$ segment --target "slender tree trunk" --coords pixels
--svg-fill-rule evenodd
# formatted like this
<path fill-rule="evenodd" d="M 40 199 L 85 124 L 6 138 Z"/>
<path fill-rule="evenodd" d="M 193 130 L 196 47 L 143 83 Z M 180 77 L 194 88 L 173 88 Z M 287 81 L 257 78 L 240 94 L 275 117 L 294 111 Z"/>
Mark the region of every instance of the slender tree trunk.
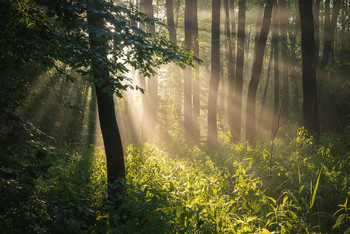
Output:
<path fill-rule="evenodd" d="M 303 91 L 303 122 L 305 129 L 309 131 L 309 133 L 314 134 L 318 137 L 319 135 L 318 116 L 317 99 L 316 78 L 315 55 L 314 23 L 313 20 L 312 4 L 312 0 L 299 0 L 300 23 L 301 27 L 302 53 L 302 69 Z"/>
<path fill-rule="evenodd" d="M 188 66 L 185 68 L 184 85 L 184 117 L 185 133 L 185 137 L 186 143 L 190 146 L 194 146 L 194 139 L 193 135 L 194 131 L 193 127 L 192 98 L 192 68 Z M 186 0 L 185 3 L 185 45 L 187 49 L 192 50 L 192 0 Z"/>
<path fill-rule="evenodd" d="M 173 0 L 166 0 L 166 7 L 167 21 L 170 41 L 176 44 L 176 31 L 174 18 L 173 5 Z M 167 84 L 168 92 L 167 97 L 171 97 L 171 91 L 173 88 L 173 96 L 174 98 L 177 94 L 177 89 L 176 85 L 171 85 L 174 78 L 175 80 L 177 76 L 174 74 L 178 71 L 179 67 L 178 69 L 174 64 L 169 64 L 168 67 L 168 74 Z M 164 137 L 167 138 L 168 136 L 169 129 L 168 128 L 169 125 L 167 115 L 168 117 L 168 112 L 164 112 Z M 177 115 L 176 119 L 179 119 L 180 115 L 180 111 L 179 102 L 173 102 L 173 104 L 174 108 L 175 106 L 175 110 L 174 114 L 178 114 Z M 168 102 L 171 99 L 167 98 Z M 165 141 L 168 139 L 164 139 Z"/>
<path fill-rule="evenodd" d="M 193 92 L 193 104 L 194 126 L 194 138 L 195 144 L 199 144 L 200 142 L 200 127 L 199 123 L 200 117 L 200 92 L 199 71 L 199 67 L 198 65 L 194 71 Z M 192 27 L 193 33 L 192 31 L 193 39 L 193 45 L 194 57 L 195 55 L 198 59 L 199 57 L 199 48 L 198 27 L 198 21 L 197 10 L 198 12 L 197 5 L 197 0 L 193 0 L 192 4 L 192 14 L 193 18 L 192 21 L 193 25 Z"/>
<path fill-rule="evenodd" d="M 176 14 L 175 27 L 177 30 L 179 18 L 179 13 L 181 0 L 177 0 L 176 3 L 176 10 L 175 8 Z"/>
<path fill-rule="evenodd" d="M 235 24 L 235 22 L 234 0 L 230 0 L 230 6 L 225 6 L 226 12 L 226 19 L 229 18 L 229 14 L 231 14 L 231 31 L 228 23 L 226 26 L 227 35 L 229 43 L 228 44 L 228 93 L 227 97 L 228 113 L 228 124 L 231 135 L 233 135 L 234 119 L 234 117 L 233 119 L 235 109 L 234 108 L 234 92 L 235 70 L 235 33 L 236 29 Z M 229 4 L 225 2 L 225 4 L 227 4 L 228 5 Z"/>
<path fill-rule="evenodd" d="M 333 7 L 332 15 L 332 19 L 329 21 L 330 16 L 329 3 L 330 0 L 326 0 L 326 8 L 325 12 L 326 16 L 325 23 L 324 45 L 323 51 L 323 55 L 321 63 L 321 68 L 323 69 L 328 65 L 329 61 L 329 57 L 333 48 L 335 40 L 335 35 L 337 23 L 337 19 L 340 11 L 341 0 L 334 0 Z"/>
<path fill-rule="evenodd" d="M 273 116 L 271 132 L 271 139 L 272 141 L 275 137 L 276 133 L 278 129 L 279 109 L 280 92 L 279 83 L 279 49 L 278 45 L 279 39 L 279 30 L 278 21 L 279 7 L 276 7 L 273 14 L 272 19 L 273 24 L 272 31 L 272 42 L 274 58 L 274 103 Z"/>
<path fill-rule="evenodd" d="M 255 145 L 256 133 L 256 113 L 255 115 L 256 109 L 256 93 L 260 79 L 263 61 L 268 33 L 271 21 L 272 10 L 276 0 L 267 0 L 264 12 L 263 22 L 261 28 L 260 34 L 256 44 L 255 53 L 252 70 L 251 79 L 249 84 L 248 93 L 247 103 L 246 120 L 246 135 L 247 139 L 251 144 Z"/>
<path fill-rule="evenodd" d="M 262 103 L 259 117 L 258 126 L 261 127 L 262 127 L 262 124 L 261 124 L 263 116 L 263 112 L 265 107 L 266 100 L 268 87 L 271 73 L 272 62 L 273 56 L 273 46 L 271 46 L 270 58 L 269 59 L 268 65 L 267 76 L 264 91 L 262 99 Z"/>
<path fill-rule="evenodd" d="M 95 87 L 98 106 L 98 111 L 101 129 L 107 160 L 107 178 L 109 185 L 120 179 L 125 179 L 125 170 L 122 143 L 116 119 L 114 105 L 113 94 L 105 91 L 107 87 L 113 86 L 113 81 L 109 75 L 108 69 L 101 62 L 93 61 L 91 66 L 94 76 L 94 80 L 96 80 Z M 96 30 L 104 30 L 104 18 L 99 13 L 95 13 L 92 9 L 97 10 L 101 8 L 100 4 L 96 1 L 93 1 L 88 4 L 87 17 L 88 23 Z M 98 38 L 96 34 L 91 29 L 89 35 L 91 48 L 96 51 L 98 55 L 107 59 L 107 54 L 106 50 L 107 42 L 105 38 Z M 113 195 L 111 190 L 109 195 Z"/>
<path fill-rule="evenodd" d="M 217 102 L 218 90 L 220 79 L 220 4 L 221 6 L 220 0 L 212 0 L 212 30 L 211 53 L 211 75 L 209 87 L 208 110 L 208 144 L 212 147 L 217 147 L 218 142 L 217 123 Z"/>
<path fill-rule="evenodd" d="M 184 89 L 183 88 L 181 84 L 182 83 L 181 74 L 180 76 L 181 70 L 179 69 L 176 70 L 175 81 L 174 89 L 175 93 L 175 108 L 178 119 L 180 119 L 181 115 L 182 105 L 182 98 L 183 94 L 180 90 Z M 179 18 L 179 13 L 181 0 L 175 0 L 175 11 L 176 15 L 175 24 L 175 32 L 177 31 Z"/>
<path fill-rule="evenodd" d="M 319 68 L 319 56 L 320 38 L 320 26 L 319 28 L 320 22 L 320 4 L 321 0 L 316 0 L 314 7 L 314 23 L 315 31 L 314 29 L 315 35 L 315 54 L 316 72 Z"/>
<path fill-rule="evenodd" d="M 233 122 L 234 124 L 232 134 L 232 141 L 237 142 L 241 140 L 242 115 L 242 96 L 243 82 L 244 60 L 245 33 L 246 8 L 246 0 L 239 0 L 238 7 L 239 7 L 238 20 L 238 31 L 237 35 L 238 39 L 237 51 L 236 70 L 234 98 L 234 115 Z"/>
<path fill-rule="evenodd" d="M 283 106 L 282 113 L 285 121 L 288 123 L 289 119 L 289 104 L 290 100 L 289 89 L 289 68 L 290 66 L 288 62 L 289 61 L 287 41 L 287 29 L 289 26 L 289 10 L 287 7 L 286 2 L 285 0 L 281 0 L 280 3 L 281 4 L 279 17 L 280 19 L 280 36 L 281 44 L 282 66 L 282 102 Z M 286 128 L 289 126 L 285 124 Z"/>
<path fill-rule="evenodd" d="M 348 2 L 347 0 L 343 0 L 342 2 L 341 15 L 341 27 L 340 44 L 341 46 L 340 51 L 339 58 L 341 65 L 344 61 L 344 59 L 346 51 L 346 31 L 346 26 L 347 2 Z"/>
<path fill-rule="evenodd" d="M 295 33 L 293 33 L 291 29 L 288 31 L 290 46 L 290 52 L 291 58 L 290 56 L 289 64 L 291 64 L 290 76 L 291 80 L 291 84 L 293 93 L 292 98 L 292 107 L 293 113 L 297 114 L 297 117 L 299 123 L 301 119 L 300 116 L 300 110 L 299 101 L 300 97 L 299 92 L 299 86 L 297 80 L 299 76 L 299 73 L 296 68 L 296 61 L 297 57 L 295 52 L 296 50 L 296 37 Z"/>
<path fill-rule="evenodd" d="M 169 37 L 171 42 L 176 43 L 176 31 L 174 19 L 173 8 L 173 0 L 166 0 L 166 4 L 167 18 L 167 22 L 169 29 Z"/>

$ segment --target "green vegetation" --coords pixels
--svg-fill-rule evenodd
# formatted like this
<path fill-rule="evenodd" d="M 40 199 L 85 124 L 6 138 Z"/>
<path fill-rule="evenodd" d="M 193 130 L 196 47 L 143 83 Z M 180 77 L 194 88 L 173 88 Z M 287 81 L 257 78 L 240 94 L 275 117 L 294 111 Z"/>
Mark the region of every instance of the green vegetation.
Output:
<path fill-rule="evenodd" d="M 183 148 L 179 154 L 148 144 L 143 147 L 129 146 L 126 151 L 127 194 L 122 195 L 122 204 L 116 209 L 112 200 L 107 200 L 106 171 L 105 158 L 102 151 L 89 148 L 75 152 L 67 148 L 59 149 L 43 145 L 39 142 L 28 143 L 28 149 L 21 151 L 11 150 L 11 158 L 2 151 L 2 162 L 7 161 L 1 165 L 1 189 L 2 199 L 0 219 L 2 224 L 0 231 L 66 233 L 78 232 L 119 233 L 253 233 L 268 233 L 274 231 L 278 233 L 288 233 L 349 232 L 349 204 L 350 190 L 349 183 L 350 157 L 348 149 L 350 143 L 349 138 L 329 138 L 317 147 L 302 129 L 296 137 L 275 141 L 270 175 L 270 146 L 262 144 L 253 149 L 242 144 L 235 145 L 227 144 L 214 152 L 207 151 L 204 146 L 190 150 Z"/>
<path fill-rule="evenodd" d="M 0 233 L 268 233 L 350 233 L 350 48 L 346 40 L 350 37 L 350 1 L 346 0 L 268 0 L 264 1 L 248 0 L 166 0 L 162 1 L 142 0 L 119 1 L 92 0 L 0 0 Z"/>

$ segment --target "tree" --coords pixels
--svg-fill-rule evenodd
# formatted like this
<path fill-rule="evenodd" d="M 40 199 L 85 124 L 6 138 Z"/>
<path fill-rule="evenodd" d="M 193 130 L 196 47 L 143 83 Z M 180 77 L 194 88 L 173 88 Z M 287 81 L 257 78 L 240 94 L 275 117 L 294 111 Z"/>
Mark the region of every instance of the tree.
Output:
<path fill-rule="evenodd" d="M 194 126 L 193 133 L 195 145 L 200 143 L 200 130 L 199 121 L 198 123 L 200 116 L 200 88 L 199 71 L 199 67 L 197 66 L 194 73 L 193 88 L 193 124 L 194 122 L 193 128 Z M 199 42 L 198 31 L 198 27 L 197 0 L 193 0 L 192 5 L 192 26 L 193 46 L 194 57 L 199 57 Z"/>
<path fill-rule="evenodd" d="M 320 4 L 321 0 L 316 0 L 314 7 L 313 16 L 314 14 L 314 24 L 315 30 L 314 28 L 315 36 L 315 56 L 316 70 L 320 69 L 319 68 L 319 56 L 320 38 L 320 26 L 319 28 L 320 20 L 320 16 L 319 18 L 320 12 Z"/>
<path fill-rule="evenodd" d="M 309 131 L 309 133 L 319 136 L 318 115 L 317 100 L 316 77 L 315 54 L 315 48 L 314 27 L 312 7 L 312 0 L 299 0 L 300 23 L 301 27 L 302 56 L 302 72 L 303 94 L 303 122 L 305 129 Z"/>
<path fill-rule="evenodd" d="M 176 43 L 176 31 L 174 18 L 173 9 L 173 0 L 166 0 L 166 6 L 167 18 L 167 22 L 169 29 L 169 37 L 171 42 Z"/>
<path fill-rule="evenodd" d="M 125 169 L 123 152 L 123 148 L 119 131 L 118 125 L 116 121 L 113 96 L 105 90 L 107 90 L 113 87 L 113 81 L 110 77 L 108 67 L 103 64 L 98 62 L 98 60 L 92 60 L 91 72 L 94 80 L 100 81 L 94 84 L 96 92 L 98 107 L 98 111 L 101 129 L 107 160 L 107 180 L 109 184 L 115 182 L 116 180 L 125 178 Z M 98 36 L 97 32 L 105 29 L 104 17 L 102 15 L 94 12 L 103 11 L 103 5 L 95 0 L 90 2 L 87 8 L 87 19 L 92 28 L 89 31 L 89 37 L 91 49 L 98 54 L 98 57 L 107 58 L 107 40 L 106 35 Z"/>
<path fill-rule="evenodd" d="M 268 33 L 271 21 L 272 10 L 274 5 L 276 1 L 274 0 L 267 0 L 266 5 L 264 11 L 264 15 L 260 33 L 256 45 L 251 77 L 248 89 L 247 105 L 246 118 L 246 134 L 247 140 L 253 144 L 255 144 L 256 132 L 255 122 L 256 120 L 256 93 L 260 79 L 263 61 Z"/>
<path fill-rule="evenodd" d="M 276 133 L 278 129 L 279 109 L 280 90 L 279 86 L 279 48 L 278 44 L 279 40 L 279 30 L 278 21 L 279 7 L 276 3 L 276 6 L 273 13 L 272 20 L 273 24 L 272 29 L 272 41 L 274 62 L 274 102 L 273 115 L 271 133 L 271 139 L 273 140 L 275 137 Z"/>
<path fill-rule="evenodd" d="M 212 0 L 212 30 L 211 53 L 211 75 L 209 87 L 208 110 L 208 144 L 212 147 L 216 147 L 218 143 L 217 122 L 217 102 L 218 90 L 220 79 L 220 7 L 220 0 Z"/>
<path fill-rule="evenodd" d="M 232 135 L 233 141 L 238 141 L 241 139 L 242 105 L 243 78 L 244 60 L 245 33 L 246 6 L 246 0 L 239 0 L 238 5 L 239 9 L 238 16 L 238 28 L 237 39 L 238 41 L 237 46 L 236 69 L 235 81 L 234 102 L 234 112 L 235 110 L 233 122 L 235 123 L 233 128 Z"/>
<path fill-rule="evenodd" d="M 337 23 L 337 19 L 339 15 L 341 3 L 341 0 L 334 0 L 333 7 L 332 15 L 332 19 L 330 20 L 329 0 L 326 0 L 326 13 L 325 11 L 326 19 L 325 18 L 324 42 L 323 55 L 321 63 L 321 68 L 324 69 L 328 64 L 329 60 L 329 56 L 332 50 L 333 50 L 333 46 L 335 39 L 335 34 Z"/>
<path fill-rule="evenodd" d="M 194 146 L 193 125 L 193 119 L 192 96 L 192 70 L 189 66 L 185 69 L 184 84 L 184 117 L 185 133 L 185 137 L 186 143 L 190 146 Z M 193 41 L 192 38 L 192 8 L 193 0 L 186 0 L 185 3 L 185 45 L 188 50 L 191 50 Z"/>
<path fill-rule="evenodd" d="M 235 37 L 236 25 L 235 18 L 234 1 L 230 0 L 229 3 L 225 1 L 226 19 L 227 22 L 231 17 L 231 31 L 229 22 L 226 26 L 226 30 L 228 43 L 228 90 L 227 101 L 228 109 L 227 107 L 228 113 L 228 126 L 232 136 L 233 134 L 234 120 L 233 115 L 234 117 L 234 92 L 235 70 L 235 41 L 234 43 Z"/>
<path fill-rule="evenodd" d="M 289 60 L 288 56 L 287 33 L 288 28 L 289 24 L 289 10 L 287 7 L 286 2 L 285 0 L 281 0 L 280 3 L 279 13 L 280 33 L 281 48 L 282 66 L 282 86 L 281 90 L 282 108 L 282 113 L 285 120 L 286 121 L 290 120 L 289 119 L 289 104 L 290 100 L 289 89 L 289 65 L 288 60 Z"/>
<path fill-rule="evenodd" d="M 138 69 L 147 77 L 153 76 L 156 67 L 169 62 L 173 62 L 183 67 L 187 64 L 193 65 L 193 61 L 198 61 L 186 51 L 182 50 L 176 45 L 168 41 L 164 37 L 151 34 L 137 28 L 133 22 L 153 24 L 158 22 L 133 8 L 128 8 L 101 0 L 79 1 L 58 1 L 42 0 L 27 2 L 30 17 L 34 19 L 35 34 L 42 32 L 38 40 L 34 40 L 37 44 L 36 48 L 31 48 L 30 58 L 31 62 L 35 62 L 47 68 L 55 68 L 69 79 L 76 79 L 65 73 L 56 65 L 56 61 L 60 61 L 78 72 L 96 88 L 101 129 L 105 147 L 107 162 L 107 170 L 108 182 L 112 183 L 120 179 L 124 179 L 125 172 L 123 154 L 123 149 L 121 144 L 118 126 L 115 119 L 113 94 L 121 97 L 121 91 L 129 88 L 138 89 L 125 75 L 129 70 L 128 66 Z M 21 35 L 27 40 L 31 40 L 31 34 Z M 21 28 L 15 28 L 13 33 L 21 33 Z"/>

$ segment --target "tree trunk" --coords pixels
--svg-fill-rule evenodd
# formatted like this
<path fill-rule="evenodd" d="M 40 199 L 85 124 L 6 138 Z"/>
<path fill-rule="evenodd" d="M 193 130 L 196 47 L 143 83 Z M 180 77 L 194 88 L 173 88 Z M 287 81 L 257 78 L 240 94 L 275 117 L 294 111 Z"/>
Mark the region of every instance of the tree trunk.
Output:
<path fill-rule="evenodd" d="M 255 53 L 252 70 L 251 79 L 249 84 L 248 93 L 247 103 L 246 120 L 246 135 L 247 139 L 251 144 L 255 145 L 256 131 L 256 113 L 255 115 L 256 109 L 256 93 L 260 79 L 263 61 L 268 33 L 271 21 L 272 10 L 276 0 L 267 0 L 264 12 L 263 22 L 261 28 L 260 32 L 259 37 L 255 46 Z"/>
<path fill-rule="evenodd" d="M 192 68 L 188 66 L 185 68 L 184 85 L 184 117 L 185 133 L 185 137 L 186 143 L 190 146 L 194 146 L 193 130 L 192 95 Z M 192 50 L 192 0 L 186 0 L 185 3 L 185 45 L 187 49 Z"/>
<path fill-rule="evenodd" d="M 312 0 L 299 0 L 300 21 L 301 29 L 302 51 L 302 70 L 303 92 L 303 122 L 305 129 L 309 131 L 309 133 L 314 134 L 318 137 L 319 135 L 318 117 L 317 100 L 316 78 L 315 55 L 314 25 L 313 20 L 312 4 Z"/>
<path fill-rule="evenodd" d="M 211 75 L 209 87 L 208 110 L 208 144 L 212 147 L 217 147 L 218 142 L 217 123 L 217 102 L 218 90 L 220 79 L 220 4 L 221 6 L 220 0 L 212 0 L 212 30 L 211 53 Z"/>
<path fill-rule="evenodd" d="M 173 0 L 166 0 L 166 4 L 167 18 L 167 22 L 169 29 L 169 37 L 171 42 L 176 43 L 176 31 L 174 19 L 173 8 Z"/>
<path fill-rule="evenodd" d="M 287 8 L 286 1 L 284 0 L 280 0 L 280 9 L 279 7 L 280 13 L 279 12 L 280 30 L 281 49 L 282 61 L 282 87 L 281 91 L 282 105 L 283 109 L 282 110 L 283 119 L 287 124 L 289 120 L 289 104 L 290 100 L 289 93 L 289 66 L 290 66 L 288 62 L 289 58 L 288 58 L 287 33 L 287 29 L 289 26 L 289 9 Z M 284 128 L 288 128 L 288 124 L 284 126 L 286 127 Z"/>
<path fill-rule="evenodd" d="M 234 108 L 234 92 L 235 70 L 235 32 L 236 30 L 235 21 L 234 0 L 230 0 L 230 7 L 226 6 L 226 4 L 228 5 L 225 0 L 226 18 L 230 18 L 228 14 L 231 14 L 231 29 L 233 30 L 230 30 L 229 24 L 225 27 L 229 26 L 226 28 L 228 40 L 229 41 L 228 46 L 228 93 L 227 97 L 228 113 L 228 126 L 232 136 L 233 134 L 234 121 L 234 117 L 233 119 L 235 109 Z"/>
<path fill-rule="evenodd" d="M 244 57 L 245 35 L 245 31 L 246 9 L 246 0 L 239 0 L 238 26 L 238 31 L 237 35 L 238 39 L 237 52 L 236 69 L 236 73 L 234 97 L 234 110 L 235 112 L 233 118 L 233 124 L 232 139 L 235 143 L 241 140 L 242 115 L 242 97 L 243 81 L 244 61 Z"/>
<path fill-rule="evenodd" d="M 273 116 L 271 132 L 271 140 L 273 140 L 274 139 L 278 129 L 279 113 L 279 102 L 280 96 L 279 90 L 280 92 L 279 84 L 279 52 L 278 43 L 279 39 L 278 30 L 279 26 L 278 25 L 278 20 L 279 8 L 276 3 L 276 6 L 274 10 L 272 22 L 273 22 L 272 26 L 272 42 L 274 58 L 274 103 Z"/>
<path fill-rule="evenodd" d="M 325 7 L 326 7 L 325 12 L 326 16 L 325 17 L 325 27 L 323 55 L 321 63 L 321 68 L 323 69 L 328 65 L 329 61 L 329 57 L 333 48 L 333 46 L 335 39 L 335 35 L 337 23 L 337 19 L 340 11 L 341 0 L 334 0 L 333 7 L 332 15 L 332 19 L 330 21 L 330 16 L 329 1 L 331 0 L 326 0 Z"/>
<path fill-rule="evenodd" d="M 195 71 L 193 83 L 193 104 L 194 126 L 194 133 L 193 131 L 194 139 L 194 143 L 199 145 L 200 141 L 200 127 L 199 123 L 200 117 L 200 92 L 199 71 L 199 66 L 195 67 Z M 193 41 L 193 48 L 194 56 L 198 58 L 199 58 L 199 48 L 198 27 L 198 21 L 197 10 L 198 12 L 197 5 L 197 0 L 193 0 L 192 4 L 192 27 L 193 33 L 192 31 Z"/>
<path fill-rule="evenodd" d="M 320 32 L 319 26 L 320 24 L 320 4 L 321 0 L 316 0 L 314 7 L 314 23 L 315 31 L 314 29 L 315 35 L 315 57 L 316 71 L 318 70 L 319 66 L 319 56 L 320 36 L 319 38 Z"/>
<path fill-rule="evenodd" d="M 118 179 L 125 179 L 125 169 L 122 143 L 116 119 L 114 106 L 113 93 L 107 93 L 106 88 L 113 86 L 113 81 L 109 75 L 108 69 L 101 62 L 95 61 L 92 62 L 92 69 L 94 76 L 94 80 L 96 80 L 95 87 L 98 106 L 98 111 L 101 129 L 107 160 L 107 179 L 110 185 Z M 87 17 L 88 23 L 95 29 L 99 30 L 104 29 L 104 21 L 103 16 L 90 9 L 96 10 L 100 8 L 98 1 L 94 1 L 88 5 Z M 107 54 L 106 50 L 107 42 L 105 38 L 100 38 L 91 30 L 89 34 L 91 48 L 100 56 L 107 59 Z"/>

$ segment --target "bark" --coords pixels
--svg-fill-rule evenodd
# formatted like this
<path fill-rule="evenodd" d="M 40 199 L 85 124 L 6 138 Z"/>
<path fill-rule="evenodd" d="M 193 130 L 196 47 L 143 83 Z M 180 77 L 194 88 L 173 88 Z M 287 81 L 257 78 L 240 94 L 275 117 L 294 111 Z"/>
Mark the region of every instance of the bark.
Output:
<path fill-rule="evenodd" d="M 274 101 L 273 116 L 271 132 L 271 140 L 273 140 L 274 139 L 278 129 L 279 115 L 279 105 L 280 95 L 279 90 L 280 92 L 279 83 L 279 49 L 278 44 L 279 38 L 278 31 L 278 21 L 279 7 L 275 7 L 273 15 L 272 17 L 273 22 L 272 33 L 272 42 L 274 58 Z"/>
<path fill-rule="evenodd" d="M 270 25 L 271 21 L 272 10 L 276 0 L 267 0 L 266 5 L 264 10 L 264 14 L 263 21 L 260 32 L 259 37 L 255 46 L 255 53 L 252 70 L 251 78 L 248 89 L 247 107 L 246 116 L 246 135 L 247 139 L 251 144 L 255 144 L 256 132 L 256 125 L 255 120 L 256 122 L 256 92 L 259 84 L 261 73 L 267 38 Z"/>
<path fill-rule="evenodd" d="M 199 66 L 197 66 L 194 71 L 193 90 L 193 104 L 194 126 L 194 140 L 195 144 L 199 144 L 200 142 L 200 128 L 199 124 L 200 114 L 200 93 Z M 193 3 L 192 10 L 192 18 L 193 16 L 192 23 L 193 23 L 192 27 L 193 33 L 192 31 L 193 41 L 193 50 L 194 54 L 198 59 L 199 57 L 199 44 L 198 31 L 197 0 L 193 0 L 192 5 Z"/>
<path fill-rule="evenodd" d="M 245 35 L 245 31 L 246 9 L 246 0 L 239 0 L 238 27 L 238 31 L 237 36 L 238 40 L 237 51 L 236 70 L 234 98 L 234 110 L 235 112 L 233 118 L 233 124 L 234 122 L 232 133 L 232 142 L 236 142 L 241 140 L 242 114 L 242 97 L 243 81 L 244 57 Z"/>
<path fill-rule="evenodd" d="M 177 0 L 176 3 L 176 7 L 175 12 L 176 10 L 176 15 L 175 28 L 177 29 L 179 18 L 179 13 L 181 0 Z"/>
<path fill-rule="evenodd" d="M 217 123 L 217 102 L 218 90 L 220 79 L 220 4 L 220 0 L 212 0 L 212 30 L 211 53 L 211 75 L 209 87 L 208 110 L 208 144 L 212 147 L 217 147 L 218 142 Z"/>
<path fill-rule="evenodd" d="M 347 0 L 343 0 L 342 2 L 341 15 L 341 28 L 340 41 L 340 45 L 341 45 L 339 57 L 340 63 L 342 63 L 344 62 L 344 58 L 346 53 L 346 28 L 347 6 Z"/>
<path fill-rule="evenodd" d="M 321 0 L 316 0 L 314 7 L 314 23 L 315 31 L 314 29 L 315 35 L 315 56 L 316 70 L 318 70 L 319 66 L 319 57 L 320 37 L 320 31 L 319 27 L 320 23 L 320 4 Z"/>
<path fill-rule="evenodd" d="M 326 14 L 325 19 L 325 27 L 323 55 L 321 63 L 321 68 L 324 69 L 328 65 L 329 61 L 329 57 L 333 48 L 335 39 L 335 35 L 337 23 L 337 19 L 340 11 L 341 1 L 342 0 L 334 0 L 333 7 L 332 15 L 332 19 L 330 21 L 330 17 L 329 0 L 326 0 L 325 7 L 326 5 L 325 14 Z"/>
<path fill-rule="evenodd" d="M 314 134 L 318 137 L 319 135 L 318 117 L 317 100 L 316 77 L 315 56 L 314 24 L 313 19 L 312 4 L 312 0 L 299 0 L 300 23 L 301 27 L 302 53 L 302 71 L 303 93 L 303 122 L 305 129 L 309 131 L 309 133 Z"/>
<path fill-rule="evenodd" d="M 93 62 L 91 67 L 94 75 L 94 80 L 98 81 L 95 85 L 96 94 L 98 106 L 98 111 L 102 135 L 106 154 L 107 164 L 107 180 L 109 185 L 119 179 L 125 179 L 125 170 L 122 144 L 117 122 L 116 119 L 114 106 L 113 93 L 107 93 L 106 88 L 113 86 L 113 81 L 109 75 L 109 69 L 101 63 L 97 61 Z M 100 56 L 106 58 L 107 54 L 106 50 L 107 42 L 105 38 L 98 37 L 92 30 L 89 34 L 91 48 Z M 89 24 L 94 28 L 99 30 L 104 29 L 104 21 L 103 17 L 94 11 L 88 10 L 87 13 L 87 19 Z M 99 5 L 96 0 L 88 5 L 88 9 L 99 9 Z"/>
<path fill-rule="evenodd" d="M 235 26 L 235 17 L 234 4 L 234 0 L 230 0 L 230 7 L 226 6 L 226 4 L 228 5 L 225 0 L 226 18 L 230 18 L 229 14 L 230 15 L 231 14 L 231 29 L 230 31 L 229 22 L 226 26 L 227 35 L 229 43 L 228 44 L 228 93 L 227 97 L 228 113 L 228 126 L 232 136 L 233 134 L 234 119 L 233 117 L 235 109 L 234 108 L 234 91 L 235 69 L 235 43 L 234 43 L 236 27 Z"/>
<path fill-rule="evenodd" d="M 173 0 L 166 0 L 166 4 L 167 18 L 167 22 L 169 29 L 169 37 L 171 42 L 176 43 L 176 31 L 174 19 L 173 8 Z"/>
<path fill-rule="evenodd" d="M 281 91 L 282 105 L 283 109 L 282 110 L 282 114 L 284 118 L 284 121 L 288 122 L 289 116 L 289 104 L 290 100 L 289 91 L 289 65 L 288 60 L 289 60 L 288 56 L 287 35 L 287 29 L 289 26 L 289 11 L 287 7 L 286 2 L 285 0 L 280 0 L 280 12 L 279 16 L 280 28 L 281 52 L 282 60 L 282 86 Z M 284 126 L 288 127 L 288 124 Z"/>
<path fill-rule="evenodd" d="M 192 67 L 187 66 L 185 70 L 184 83 L 184 117 L 185 133 L 185 137 L 186 143 L 190 146 L 194 146 L 194 139 L 193 135 L 194 131 L 193 129 L 192 98 Z M 185 3 L 185 45 L 190 51 L 192 48 L 192 0 L 186 0 Z"/>

